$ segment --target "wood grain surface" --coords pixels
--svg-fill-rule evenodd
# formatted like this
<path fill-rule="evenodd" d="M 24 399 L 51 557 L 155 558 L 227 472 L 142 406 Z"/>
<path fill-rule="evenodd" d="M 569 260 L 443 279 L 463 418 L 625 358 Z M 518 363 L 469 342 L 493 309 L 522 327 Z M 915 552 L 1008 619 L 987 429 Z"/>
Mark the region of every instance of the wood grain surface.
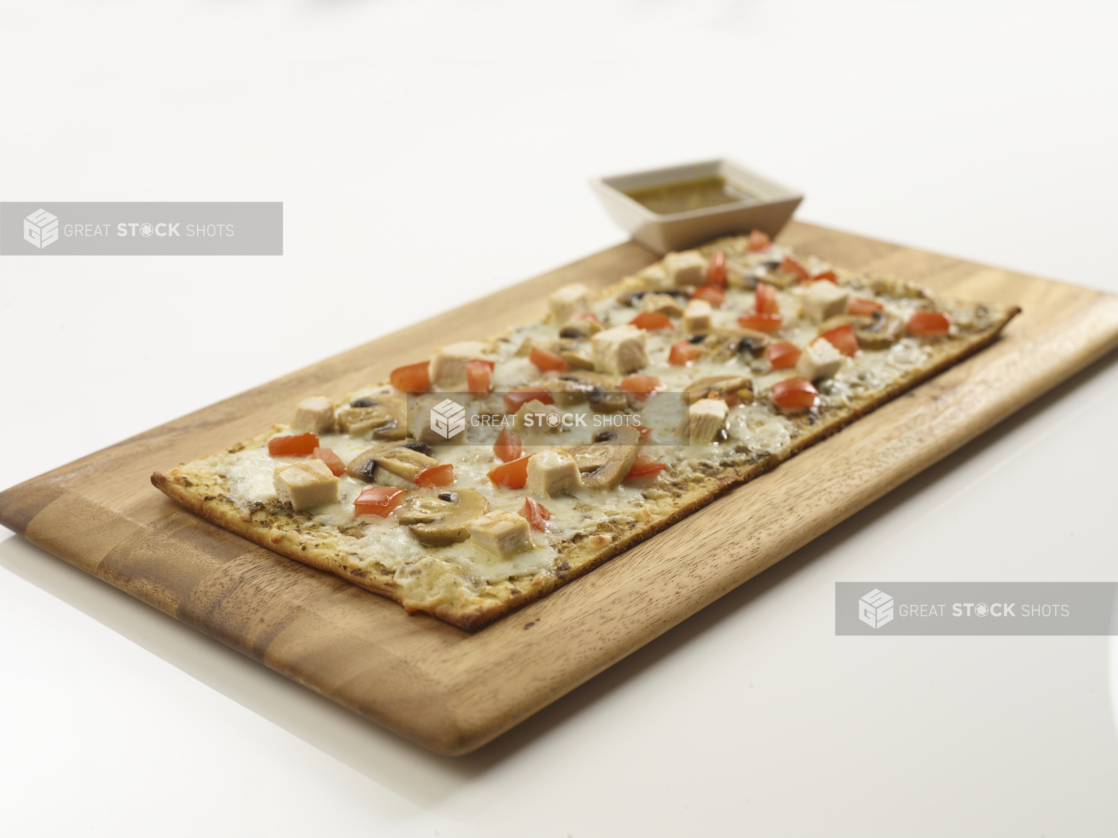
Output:
<path fill-rule="evenodd" d="M 1118 297 L 964 262 L 802 223 L 791 223 L 779 240 L 841 266 L 918 281 L 941 294 L 972 300 L 1019 304 L 1024 309 L 997 343 L 566 587 L 473 635 L 422 614 L 407 616 L 397 604 L 266 550 L 184 512 L 150 485 L 150 475 L 256 435 L 308 394 L 335 396 L 386 377 L 392 367 L 429 355 L 438 345 L 497 333 L 506 326 L 544 315 L 546 293 L 573 280 L 601 288 L 657 259 L 635 243 L 622 244 L 171 422 L 0 493 L 0 523 L 75 565 L 351 709 L 433 750 L 447 754 L 466 754 L 518 723 L 959 447 L 1118 345 Z"/>

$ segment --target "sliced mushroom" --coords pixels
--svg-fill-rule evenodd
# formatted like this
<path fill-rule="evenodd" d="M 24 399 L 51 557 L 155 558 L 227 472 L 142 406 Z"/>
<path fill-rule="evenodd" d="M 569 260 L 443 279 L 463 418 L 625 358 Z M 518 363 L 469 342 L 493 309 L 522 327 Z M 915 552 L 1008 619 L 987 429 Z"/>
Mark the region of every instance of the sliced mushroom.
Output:
<path fill-rule="evenodd" d="M 564 374 L 559 376 L 560 379 L 573 382 L 579 382 L 588 386 L 597 386 L 602 387 L 611 385 L 615 379 L 613 376 L 588 371 L 575 374 Z"/>
<path fill-rule="evenodd" d="M 374 455 L 384 446 L 378 446 L 361 453 L 347 464 L 346 473 L 353 478 L 369 482 L 374 482 L 377 466 Z"/>
<path fill-rule="evenodd" d="M 363 452 L 347 464 L 347 472 L 351 477 L 369 482 L 374 480 L 377 468 L 383 468 L 391 474 L 413 481 L 419 471 L 439 465 L 439 461 L 429 456 L 430 447 L 420 442 L 395 442 L 373 447 Z"/>
<path fill-rule="evenodd" d="M 746 376 L 727 374 L 702 377 L 692 382 L 686 387 L 681 396 L 685 403 L 692 404 L 704 398 L 718 399 L 729 402 L 733 401 L 749 403 L 753 401 L 753 393 L 752 380 Z"/>
<path fill-rule="evenodd" d="M 641 305 L 646 295 L 669 295 L 678 299 L 684 302 L 690 297 L 691 289 L 679 288 L 660 288 L 662 289 L 641 290 L 622 293 L 616 297 L 617 302 L 629 306 L 635 307 Z"/>
<path fill-rule="evenodd" d="M 918 285 L 901 279 L 890 277 L 881 277 L 873 280 L 870 286 L 873 293 L 879 296 L 890 296 L 900 299 L 928 299 L 929 291 Z"/>
<path fill-rule="evenodd" d="M 574 458 L 581 474 L 596 471 L 606 464 L 609 458 L 609 451 L 605 445 L 587 444 L 566 449 L 567 453 Z"/>
<path fill-rule="evenodd" d="M 587 317 L 573 319 L 563 325 L 559 332 L 560 338 L 580 340 L 581 339 L 586 339 L 601 330 L 601 325 L 597 320 Z"/>
<path fill-rule="evenodd" d="M 754 342 L 758 349 L 763 349 L 768 343 L 770 337 L 766 333 L 754 330 L 737 327 L 715 328 L 710 334 L 710 337 L 742 340 L 747 339 Z"/>
<path fill-rule="evenodd" d="M 728 285 L 732 288 L 738 288 L 751 289 L 755 287 L 757 282 L 756 276 L 748 265 L 744 265 L 732 260 L 727 260 L 726 264 Z"/>
<path fill-rule="evenodd" d="M 873 318 L 871 316 L 857 315 L 843 313 L 831 317 L 825 320 L 819 327 L 820 333 L 828 331 L 831 329 L 846 325 L 851 325 L 856 328 L 861 328 L 871 324 Z"/>
<path fill-rule="evenodd" d="M 664 293 L 648 293 L 641 300 L 641 311 L 659 313 L 671 317 L 679 317 L 683 315 L 685 301 L 678 296 Z"/>
<path fill-rule="evenodd" d="M 592 411 L 596 413 L 614 413 L 626 409 L 629 405 L 629 400 L 626 394 L 618 390 L 609 390 L 597 385 L 588 396 L 588 402 Z"/>
<path fill-rule="evenodd" d="M 389 396 L 358 398 L 336 412 L 336 422 L 341 431 L 354 436 L 362 436 L 371 434 L 374 439 L 397 440 L 406 438 L 406 403 L 400 398 Z"/>
<path fill-rule="evenodd" d="M 556 405 L 563 406 L 570 406 L 585 402 L 596 385 L 586 380 L 571 376 L 560 376 L 559 378 L 546 380 L 543 385 L 552 393 Z"/>
<path fill-rule="evenodd" d="M 765 263 L 766 272 L 756 277 L 761 281 L 765 282 L 781 289 L 785 289 L 796 283 L 795 277 L 778 271 L 780 262 L 774 263 Z"/>
<path fill-rule="evenodd" d="M 633 466 L 639 452 L 640 434 L 636 429 L 627 424 L 598 431 L 593 437 L 594 442 L 588 445 L 576 446 L 566 449 L 578 465 L 585 486 L 596 489 L 613 488 L 620 484 Z"/>
<path fill-rule="evenodd" d="M 707 335 L 704 344 L 710 351 L 711 360 L 720 363 L 724 363 L 732 359 L 740 353 L 755 355 L 763 350 L 769 344 L 769 336 L 764 333 L 752 330 L 740 328 L 718 328 Z"/>
<path fill-rule="evenodd" d="M 425 454 L 406 447 L 399 447 L 375 458 L 377 465 L 389 472 L 405 479 L 413 481 L 419 472 L 439 465 L 438 460 Z"/>
<path fill-rule="evenodd" d="M 562 376 L 555 380 L 563 384 L 548 382 L 546 386 L 554 393 L 563 393 L 561 397 L 556 398 L 556 404 L 566 405 L 587 401 L 595 413 L 615 413 L 628 407 L 629 400 L 626 394 L 614 388 L 613 380 L 608 376 L 589 373 L 585 375 L 572 376 L 568 375 Z"/>
<path fill-rule="evenodd" d="M 397 512 L 397 521 L 409 527 L 411 533 L 420 543 L 430 546 L 444 546 L 464 541 L 469 537 L 468 524 L 488 511 L 488 501 L 475 490 L 464 489 L 454 492 L 442 492 L 438 496 L 416 495 L 407 499 Z"/>
<path fill-rule="evenodd" d="M 735 349 L 738 354 L 747 354 L 755 356 L 759 354 L 770 343 L 767 336 L 763 339 L 752 337 L 742 337 L 737 339 L 737 343 Z"/>
<path fill-rule="evenodd" d="M 880 311 L 874 313 L 867 324 L 861 327 L 855 326 L 854 333 L 861 348 L 870 350 L 887 348 L 905 335 L 905 324 L 900 318 L 888 313 Z"/>

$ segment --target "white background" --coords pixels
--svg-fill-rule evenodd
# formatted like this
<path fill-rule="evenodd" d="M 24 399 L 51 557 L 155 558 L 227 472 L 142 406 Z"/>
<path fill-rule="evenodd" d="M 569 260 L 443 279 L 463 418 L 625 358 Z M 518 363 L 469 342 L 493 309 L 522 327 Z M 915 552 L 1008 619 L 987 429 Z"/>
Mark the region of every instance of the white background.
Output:
<path fill-rule="evenodd" d="M 0 487 L 7 487 L 185 413 L 621 240 L 585 185 L 588 177 L 727 154 L 807 193 L 799 218 L 959 257 L 1118 292 L 1114 257 L 1118 82 L 1112 2 L 591 2 L 544 4 L 308 0 L 284 3 L 5 3 L 0 31 L 0 200 L 283 200 L 286 254 L 272 258 L 0 258 L 0 351 L 5 370 Z M 835 638 L 832 627 L 835 580 L 1114 580 L 1118 366 L 1112 356 L 476 754 L 456 761 L 423 752 L 9 534 L 0 544 L 0 831 L 12 835 L 294 835 L 339 833 L 421 836 L 813 835 L 1113 835 L 1118 829 L 1117 657 L 1108 638 Z"/>

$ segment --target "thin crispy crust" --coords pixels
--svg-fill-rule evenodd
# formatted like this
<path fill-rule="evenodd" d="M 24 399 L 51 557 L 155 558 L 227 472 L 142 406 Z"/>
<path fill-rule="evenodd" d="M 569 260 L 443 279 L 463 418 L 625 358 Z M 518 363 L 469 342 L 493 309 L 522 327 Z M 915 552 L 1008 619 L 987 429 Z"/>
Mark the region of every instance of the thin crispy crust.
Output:
<path fill-rule="evenodd" d="M 855 399 L 851 408 L 834 408 L 811 416 L 791 417 L 801 432 L 788 451 L 725 466 L 673 488 L 670 496 L 657 504 L 651 521 L 612 524 L 592 536 L 563 544 L 562 563 L 553 573 L 540 573 L 528 583 L 504 581 L 488 586 L 483 595 L 459 597 L 421 605 L 407 602 L 388 567 L 357 566 L 347 555 L 344 530 L 316 525 L 308 514 L 259 505 L 250 514 L 226 495 L 227 488 L 221 476 L 197 463 L 180 466 L 165 474 L 157 471 L 151 478 L 157 489 L 198 516 L 291 559 L 337 575 L 361 587 L 397 601 L 409 611 L 426 610 L 443 621 L 473 632 L 584 574 L 708 504 L 727 491 L 773 469 L 782 462 L 991 343 L 1019 309 L 1015 307 L 1004 309 L 989 327 L 964 337 L 945 339 L 933 345 L 932 359 L 895 379 L 888 388 Z M 228 450 L 232 453 L 264 445 L 278 427 Z M 604 292 L 603 297 L 633 288 L 640 281 L 630 277 Z M 878 280 L 922 295 L 920 287 L 898 280 Z M 714 249 L 719 241 L 702 249 Z"/>

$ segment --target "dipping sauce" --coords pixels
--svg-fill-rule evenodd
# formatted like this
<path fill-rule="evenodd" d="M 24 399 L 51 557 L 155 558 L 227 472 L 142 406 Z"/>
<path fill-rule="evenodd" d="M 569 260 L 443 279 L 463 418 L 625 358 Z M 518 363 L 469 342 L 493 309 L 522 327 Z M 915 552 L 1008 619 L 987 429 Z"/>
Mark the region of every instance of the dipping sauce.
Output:
<path fill-rule="evenodd" d="M 756 199 L 730 184 L 723 176 L 710 176 L 696 179 L 669 182 L 647 187 L 625 191 L 625 195 L 641 204 L 656 214 L 665 215 L 718 206 L 736 202 L 759 203 Z"/>

